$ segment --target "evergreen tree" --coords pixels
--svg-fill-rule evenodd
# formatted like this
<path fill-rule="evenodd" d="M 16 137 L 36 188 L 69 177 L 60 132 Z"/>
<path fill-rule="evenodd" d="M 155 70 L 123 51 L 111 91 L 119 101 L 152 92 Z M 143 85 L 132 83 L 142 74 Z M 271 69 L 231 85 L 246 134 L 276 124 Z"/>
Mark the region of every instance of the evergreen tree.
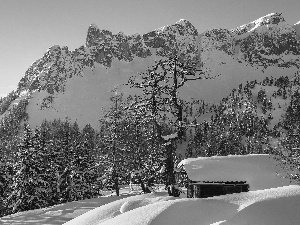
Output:
<path fill-rule="evenodd" d="M 7 199 L 10 194 L 11 194 L 12 190 L 11 188 L 13 180 L 14 170 L 12 162 L 8 161 L 0 160 L 0 217 L 11 213 L 11 212 L 7 206 Z"/>
<path fill-rule="evenodd" d="M 115 95 L 111 96 L 110 101 L 111 99 L 112 105 L 110 109 L 100 121 L 103 131 L 102 135 L 104 144 L 104 148 L 102 151 L 101 159 L 101 163 L 103 164 L 106 169 L 104 176 L 104 181 L 105 179 L 106 186 L 111 186 L 116 192 L 117 196 L 119 196 L 119 183 L 124 175 L 122 169 L 124 169 L 123 165 L 124 161 L 123 157 L 123 150 L 122 146 L 120 142 L 120 125 L 124 111 L 122 100 L 122 94 L 115 93 Z"/>
<path fill-rule="evenodd" d="M 74 164 L 75 172 L 77 180 L 75 181 L 78 185 L 78 189 L 77 191 L 81 193 L 81 199 L 96 197 L 98 190 L 97 190 L 96 155 L 95 145 L 96 141 L 96 133 L 89 123 L 83 128 L 82 134 L 77 134 L 80 138 L 76 146 L 76 151 L 73 164 Z"/>
<path fill-rule="evenodd" d="M 23 211 L 40 208 L 44 207 L 48 205 L 47 200 L 48 183 L 44 180 L 41 174 L 43 170 L 43 157 L 39 151 L 35 148 L 32 139 L 32 133 L 29 125 L 25 122 L 24 129 L 24 133 L 21 145 L 19 147 L 19 153 L 18 151 L 19 160 L 16 165 L 17 172 L 14 178 L 14 182 L 12 186 L 13 190 L 11 194 L 8 198 L 8 204 L 9 208 L 12 208 L 12 213 Z"/>

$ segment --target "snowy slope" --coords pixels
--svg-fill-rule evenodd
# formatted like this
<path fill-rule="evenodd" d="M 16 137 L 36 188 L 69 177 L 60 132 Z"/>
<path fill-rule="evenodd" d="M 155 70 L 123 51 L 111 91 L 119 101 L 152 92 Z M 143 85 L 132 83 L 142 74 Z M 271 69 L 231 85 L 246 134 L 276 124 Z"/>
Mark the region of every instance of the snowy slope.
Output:
<path fill-rule="evenodd" d="M 56 92 L 52 95 L 45 91 L 34 91 L 30 102 L 27 109 L 28 115 L 34 115 L 34 117 L 29 117 L 29 121 L 32 126 L 39 125 L 45 117 L 49 120 L 57 118 L 63 118 L 68 117 L 77 122 L 80 127 L 84 127 L 88 123 L 94 127 L 98 127 L 99 122 L 98 122 L 104 108 L 106 108 L 111 104 L 109 99 L 113 93 L 111 92 L 114 87 L 118 88 L 119 92 L 124 92 L 126 95 L 138 93 L 136 91 L 132 91 L 128 88 L 129 87 L 122 85 L 128 81 L 129 77 L 143 71 L 144 67 L 152 63 L 153 59 L 150 57 L 146 58 L 137 58 L 130 62 L 126 62 L 115 60 L 112 61 L 112 67 L 106 67 L 98 63 L 96 63 L 94 68 L 84 68 L 81 76 L 76 76 L 66 81 L 64 92 Z M 44 100 L 50 96 L 53 98 L 53 103 L 48 103 L 46 107 L 42 108 L 41 106 Z"/>

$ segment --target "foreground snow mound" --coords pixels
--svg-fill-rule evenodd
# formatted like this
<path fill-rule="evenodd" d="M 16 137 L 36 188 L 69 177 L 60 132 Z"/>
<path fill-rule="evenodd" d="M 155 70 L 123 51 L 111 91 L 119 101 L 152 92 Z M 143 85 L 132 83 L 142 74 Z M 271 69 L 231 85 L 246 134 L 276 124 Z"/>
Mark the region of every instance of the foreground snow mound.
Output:
<path fill-rule="evenodd" d="M 181 199 L 171 200 L 167 201 L 163 201 L 155 202 L 152 204 L 137 208 L 126 213 L 119 215 L 114 218 L 107 220 L 102 223 L 96 223 L 103 225 L 155 225 L 164 225 L 201 224 L 210 224 L 216 221 L 223 220 L 232 216 L 236 213 L 238 206 L 234 204 L 222 201 L 217 201 L 210 199 Z"/>
<path fill-rule="evenodd" d="M 131 211 L 137 208 L 140 208 L 147 205 L 152 205 L 159 202 L 163 201 L 163 202 L 176 198 L 167 196 L 165 192 L 161 193 L 156 193 L 141 195 L 134 196 L 122 199 L 106 204 L 87 212 L 84 214 L 64 224 L 67 225 L 77 225 L 75 224 L 86 225 L 99 224 L 100 222 L 109 221 L 113 218 L 123 213 L 127 214 L 128 211 Z M 119 222 L 119 224 L 126 224 L 123 222 Z M 161 213 L 158 210 L 157 213 Z M 133 219 L 137 219 L 135 216 Z M 154 216 L 153 214 L 149 216 Z M 135 223 L 130 223 L 133 224 Z"/>
<path fill-rule="evenodd" d="M 276 161 L 270 156 L 266 154 L 252 154 L 248 155 L 235 155 L 223 156 L 203 157 L 186 159 L 181 162 L 187 172 L 189 179 L 196 181 L 246 181 L 250 184 L 250 191 L 267 189 L 291 185 L 290 184 L 290 180 L 280 175 L 282 169 L 278 167 Z"/>
<path fill-rule="evenodd" d="M 295 225 L 300 223 L 300 186 L 289 186 L 275 189 L 271 189 L 267 190 L 247 193 L 243 196 L 244 200 L 240 199 L 240 211 L 235 215 L 226 221 L 219 224 L 226 225 L 282 225 Z"/>
<path fill-rule="evenodd" d="M 300 208 L 300 186 L 295 185 L 270 189 L 246 192 L 214 197 L 205 199 L 184 199 L 168 197 L 166 193 L 157 193 L 131 197 L 107 204 L 86 213 L 64 224 L 67 225 L 73 225 L 77 224 L 84 225 L 162 225 L 242 225 L 292 225 L 299 224 L 300 218 L 299 212 Z"/>
<path fill-rule="evenodd" d="M 8 225 L 15 224 L 19 224 L 34 225 L 38 224 L 45 225 L 60 225 L 89 211 L 99 207 L 99 206 L 107 204 L 118 200 L 124 198 L 128 197 L 128 195 L 122 195 L 119 196 L 102 197 L 71 202 L 61 204 L 46 208 L 32 210 L 21 212 L 3 217 L 0 220 L 0 224 Z"/>
<path fill-rule="evenodd" d="M 299 224 L 300 218 L 300 186 L 296 185 L 233 194 L 229 195 L 217 196 L 205 199 L 190 199 L 169 197 L 166 192 L 161 192 L 143 195 L 132 196 L 128 195 L 104 197 L 81 201 L 68 203 L 48 208 L 19 213 L 9 216 L 0 219 L 0 224 L 8 225 L 21 224 L 27 224 L 60 225 L 66 222 L 65 225 L 153 225 L 224 225 L 294 225 Z"/>

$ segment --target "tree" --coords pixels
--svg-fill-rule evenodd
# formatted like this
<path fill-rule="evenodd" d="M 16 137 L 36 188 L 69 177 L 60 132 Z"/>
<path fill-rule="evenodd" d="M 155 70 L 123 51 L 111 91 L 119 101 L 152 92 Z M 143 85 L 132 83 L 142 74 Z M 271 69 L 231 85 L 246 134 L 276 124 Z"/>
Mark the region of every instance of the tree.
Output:
<path fill-rule="evenodd" d="M 1 217 L 11 213 L 7 206 L 6 201 L 6 200 L 13 190 L 11 188 L 13 181 L 14 170 L 13 163 L 10 161 L 0 160 L 0 217 Z"/>
<path fill-rule="evenodd" d="M 183 117 L 182 102 L 178 96 L 178 90 L 188 81 L 202 79 L 203 75 L 202 71 L 198 69 L 195 64 L 191 65 L 181 62 L 176 56 L 164 60 L 160 60 L 152 67 L 147 69 L 146 73 L 140 73 L 138 78 L 133 76 L 129 81 L 129 85 L 134 88 L 139 88 L 143 90 L 143 97 L 135 104 L 148 108 L 151 113 L 152 120 L 157 132 L 157 135 L 159 143 L 165 146 L 166 160 L 166 186 L 175 183 L 174 168 L 174 163 L 173 159 L 174 155 L 174 142 L 177 140 L 182 140 L 186 126 L 183 122 Z M 166 113 L 168 114 L 169 125 L 170 124 L 176 132 L 172 135 L 164 135 L 160 124 L 162 115 Z"/>
<path fill-rule="evenodd" d="M 93 129 L 89 123 L 82 129 L 82 134 L 78 132 L 77 143 L 75 150 L 74 161 L 73 163 L 76 176 L 74 182 L 77 183 L 78 189 L 77 191 L 81 193 L 81 197 L 82 199 L 95 197 L 97 194 L 97 190 L 96 185 L 97 187 L 96 158 L 95 146 L 96 140 L 96 133 L 94 129 Z"/>
<path fill-rule="evenodd" d="M 41 174 L 43 170 L 43 154 L 36 149 L 32 140 L 32 133 L 29 125 L 25 122 L 24 129 L 24 133 L 21 145 L 19 147 L 19 160 L 16 165 L 17 172 L 14 178 L 13 191 L 8 198 L 8 204 L 9 208 L 12 208 L 12 213 L 16 212 L 29 210 L 44 207 L 48 205 L 47 201 L 48 191 L 48 184 L 43 178 Z"/>
<path fill-rule="evenodd" d="M 120 130 L 120 125 L 122 118 L 124 110 L 122 102 L 122 94 L 117 93 L 114 89 L 115 93 L 110 99 L 112 103 L 112 105 L 110 109 L 100 121 L 102 127 L 103 135 L 104 148 L 102 152 L 101 161 L 107 169 L 105 175 L 105 179 L 108 186 L 112 185 L 116 192 L 117 196 L 119 196 L 119 179 L 123 176 L 122 169 L 122 165 L 124 162 L 123 149 L 119 142 Z"/>

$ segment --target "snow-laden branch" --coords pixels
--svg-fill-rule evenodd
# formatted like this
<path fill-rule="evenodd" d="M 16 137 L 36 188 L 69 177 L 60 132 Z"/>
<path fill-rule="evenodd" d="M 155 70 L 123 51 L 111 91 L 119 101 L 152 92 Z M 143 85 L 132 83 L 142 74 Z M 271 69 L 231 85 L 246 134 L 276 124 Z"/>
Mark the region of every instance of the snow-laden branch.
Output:
<path fill-rule="evenodd" d="M 169 135 L 163 136 L 162 137 L 165 141 L 169 141 L 168 140 L 177 138 L 178 136 L 177 132 Z"/>

